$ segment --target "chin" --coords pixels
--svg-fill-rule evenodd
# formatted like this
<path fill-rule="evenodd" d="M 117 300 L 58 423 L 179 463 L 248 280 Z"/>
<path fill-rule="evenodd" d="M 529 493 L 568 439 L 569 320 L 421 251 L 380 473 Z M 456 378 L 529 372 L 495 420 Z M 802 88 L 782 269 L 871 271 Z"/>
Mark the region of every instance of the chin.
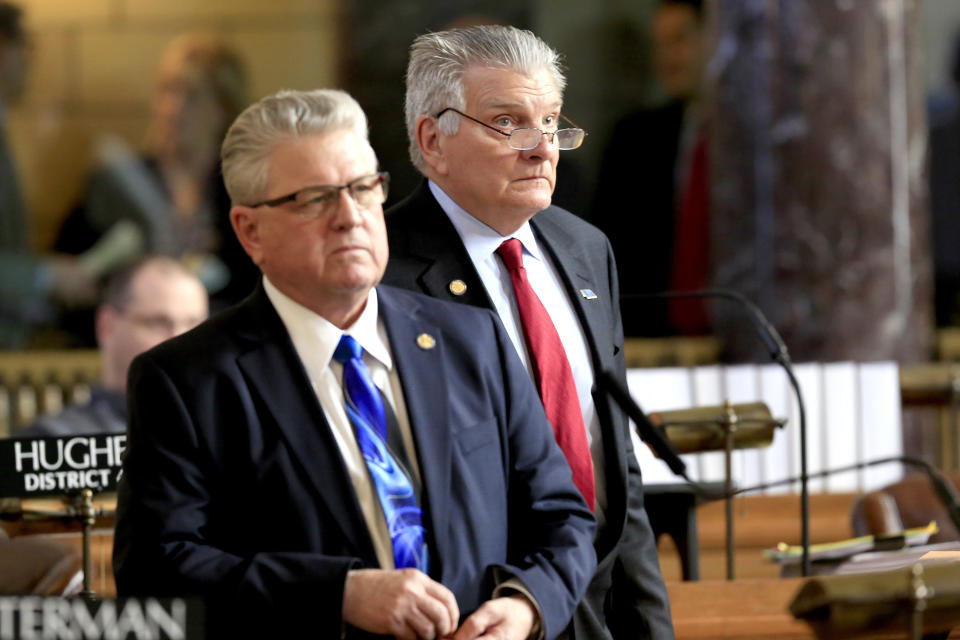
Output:
<path fill-rule="evenodd" d="M 554 189 L 553 184 L 545 179 L 531 181 L 524 181 L 515 185 L 514 190 L 515 198 L 530 201 L 546 202 L 549 204 Z"/>
<path fill-rule="evenodd" d="M 524 210 L 532 212 L 531 215 L 549 207 L 552 199 L 552 194 L 548 192 L 540 194 L 531 194 L 526 197 L 519 199 L 517 203 L 518 207 Z"/>
<path fill-rule="evenodd" d="M 355 265 L 352 267 L 341 270 L 339 273 L 333 275 L 331 279 L 336 283 L 335 287 L 343 291 L 357 291 L 371 288 L 378 282 L 377 270 L 371 267 Z"/>

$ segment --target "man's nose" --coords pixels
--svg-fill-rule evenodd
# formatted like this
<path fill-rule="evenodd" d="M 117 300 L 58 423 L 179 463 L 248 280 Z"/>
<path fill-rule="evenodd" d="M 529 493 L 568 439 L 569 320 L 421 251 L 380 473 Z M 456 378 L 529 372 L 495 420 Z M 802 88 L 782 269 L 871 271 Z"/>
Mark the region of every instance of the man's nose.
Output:
<path fill-rule="evenodd" d="M 334 216 L 334 220 L 335 224 L 343 226 L 357 226 L 362 220 L 362 214 L 361 207 L 354 197 L 349 188 L 344 187 L 340 189 L 339 198 Z"/>
<path fill-rule="evenodd" d="M 556 132 L 541 132 L 541 138 L 536 146 L 523 152 L 528 157 L 534 159 L 541 159 L 548 156 L 556 150 Z"/>

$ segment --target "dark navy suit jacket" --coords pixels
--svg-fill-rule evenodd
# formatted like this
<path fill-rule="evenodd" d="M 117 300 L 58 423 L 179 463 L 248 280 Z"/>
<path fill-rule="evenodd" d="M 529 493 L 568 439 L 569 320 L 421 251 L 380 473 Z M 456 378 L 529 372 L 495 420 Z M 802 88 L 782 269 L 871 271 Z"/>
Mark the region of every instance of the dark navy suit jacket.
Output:
<path fill-rule="evenodd" d="M 243 303 L 136 359 L 129 378 L 130 416 L 128 447 L 119 494 L 114 567 L 120 594 L 198 594 L 206 597 L 217 636 L 233 630 L 249 637 L 254 630 L 272 638 L 310 630 L 314 637 L 340 637 L 344 578 L 349 569 L 378 566 L 373 546 L 335 440 L 283 324 L 261 288 Z M 534 389 L 497 318 L 488 312 L 442 302 L 388 287 L 378 287 L 379 307 L 402 385 L 423 479 L 423 505 L 431 557 L 430 575 L 452 590 L 464 616 L 491 597 L 496 566 L 521 580 L 542 607 L 548 638 L 562 631 L 595 570 L 594 521 L 576 489 Z M 436 340 L 432 348 L 423 347 L 422 333 Z"/>
<path fill-rule="evenodd" d="M 574 616 L 571 635 L 579 639 L 616 638 L 643 638 L 668 639 L 674 637 L 669 606 L 656 551 L 656 543 L 644 508 L 641 476 L 628 431 L 628 420 L 611 399 L 594 392 L 604 446 L 607 497 L 606 524 L 598 533 L 595 543 L 599 568 Z M 608 370 L 625 384 L 624 340 L 621 325 L 617 272 L 609 242 L 598 229 L 563 209 L 553 206 L 536 214 L 529 222 L 539 243 L 556 265 L 585 335 L 595 371 Z M 418 190 L 386 212 L 390 258 L 383 282 L 437 297 L 493 310 L 493 305 L 455 229 L 424 181 Z M 449 283 L 460 279 L 466 286 L 465 292 Z"/>

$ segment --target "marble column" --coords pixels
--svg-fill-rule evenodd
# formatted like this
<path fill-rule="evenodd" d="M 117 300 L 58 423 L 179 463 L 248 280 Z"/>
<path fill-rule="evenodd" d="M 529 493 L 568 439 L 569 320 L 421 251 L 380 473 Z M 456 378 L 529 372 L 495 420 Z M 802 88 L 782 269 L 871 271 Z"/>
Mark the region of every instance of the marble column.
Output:
<path fill-rule="evenodd" d="M 711 39 L 706 81 L 706 110 L 710 119 L 712 211 L 712 285 L 738 290 L 757 302 L 782 334 L 795 361 L 882 360 L 914 361 L 926 358 L 932 333 L 931 273 L 925 171 L 926 137 L 918 0 L 713 0 L 709 5 Z M 718 302 L 711 309 L 720 335 L 726 340 L 733 360 L 763 360 L 763 348 L 739 309 Z"/>

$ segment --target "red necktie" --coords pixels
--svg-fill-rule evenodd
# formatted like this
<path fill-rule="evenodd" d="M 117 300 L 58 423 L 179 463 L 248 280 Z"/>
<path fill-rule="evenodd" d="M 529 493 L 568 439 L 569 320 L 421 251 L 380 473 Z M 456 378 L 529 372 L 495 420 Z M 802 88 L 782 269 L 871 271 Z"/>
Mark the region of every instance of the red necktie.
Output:
<path fill-rule="evenodd" d="M 522 259 L 522 245 L 519 240 L 512 238 L 502 243 L 497 251 L 509 271 L 517 302 L 524 334 L 530 355 L 534 375 L 547 417 L 553 426 L 555 437 L 572 470 L 574 482 L 583 495 L 590 509 L 594 509 L 595 491 L 593 465 L 572 371 L 557 331 L 546 310 L 529 283 Z"/>

